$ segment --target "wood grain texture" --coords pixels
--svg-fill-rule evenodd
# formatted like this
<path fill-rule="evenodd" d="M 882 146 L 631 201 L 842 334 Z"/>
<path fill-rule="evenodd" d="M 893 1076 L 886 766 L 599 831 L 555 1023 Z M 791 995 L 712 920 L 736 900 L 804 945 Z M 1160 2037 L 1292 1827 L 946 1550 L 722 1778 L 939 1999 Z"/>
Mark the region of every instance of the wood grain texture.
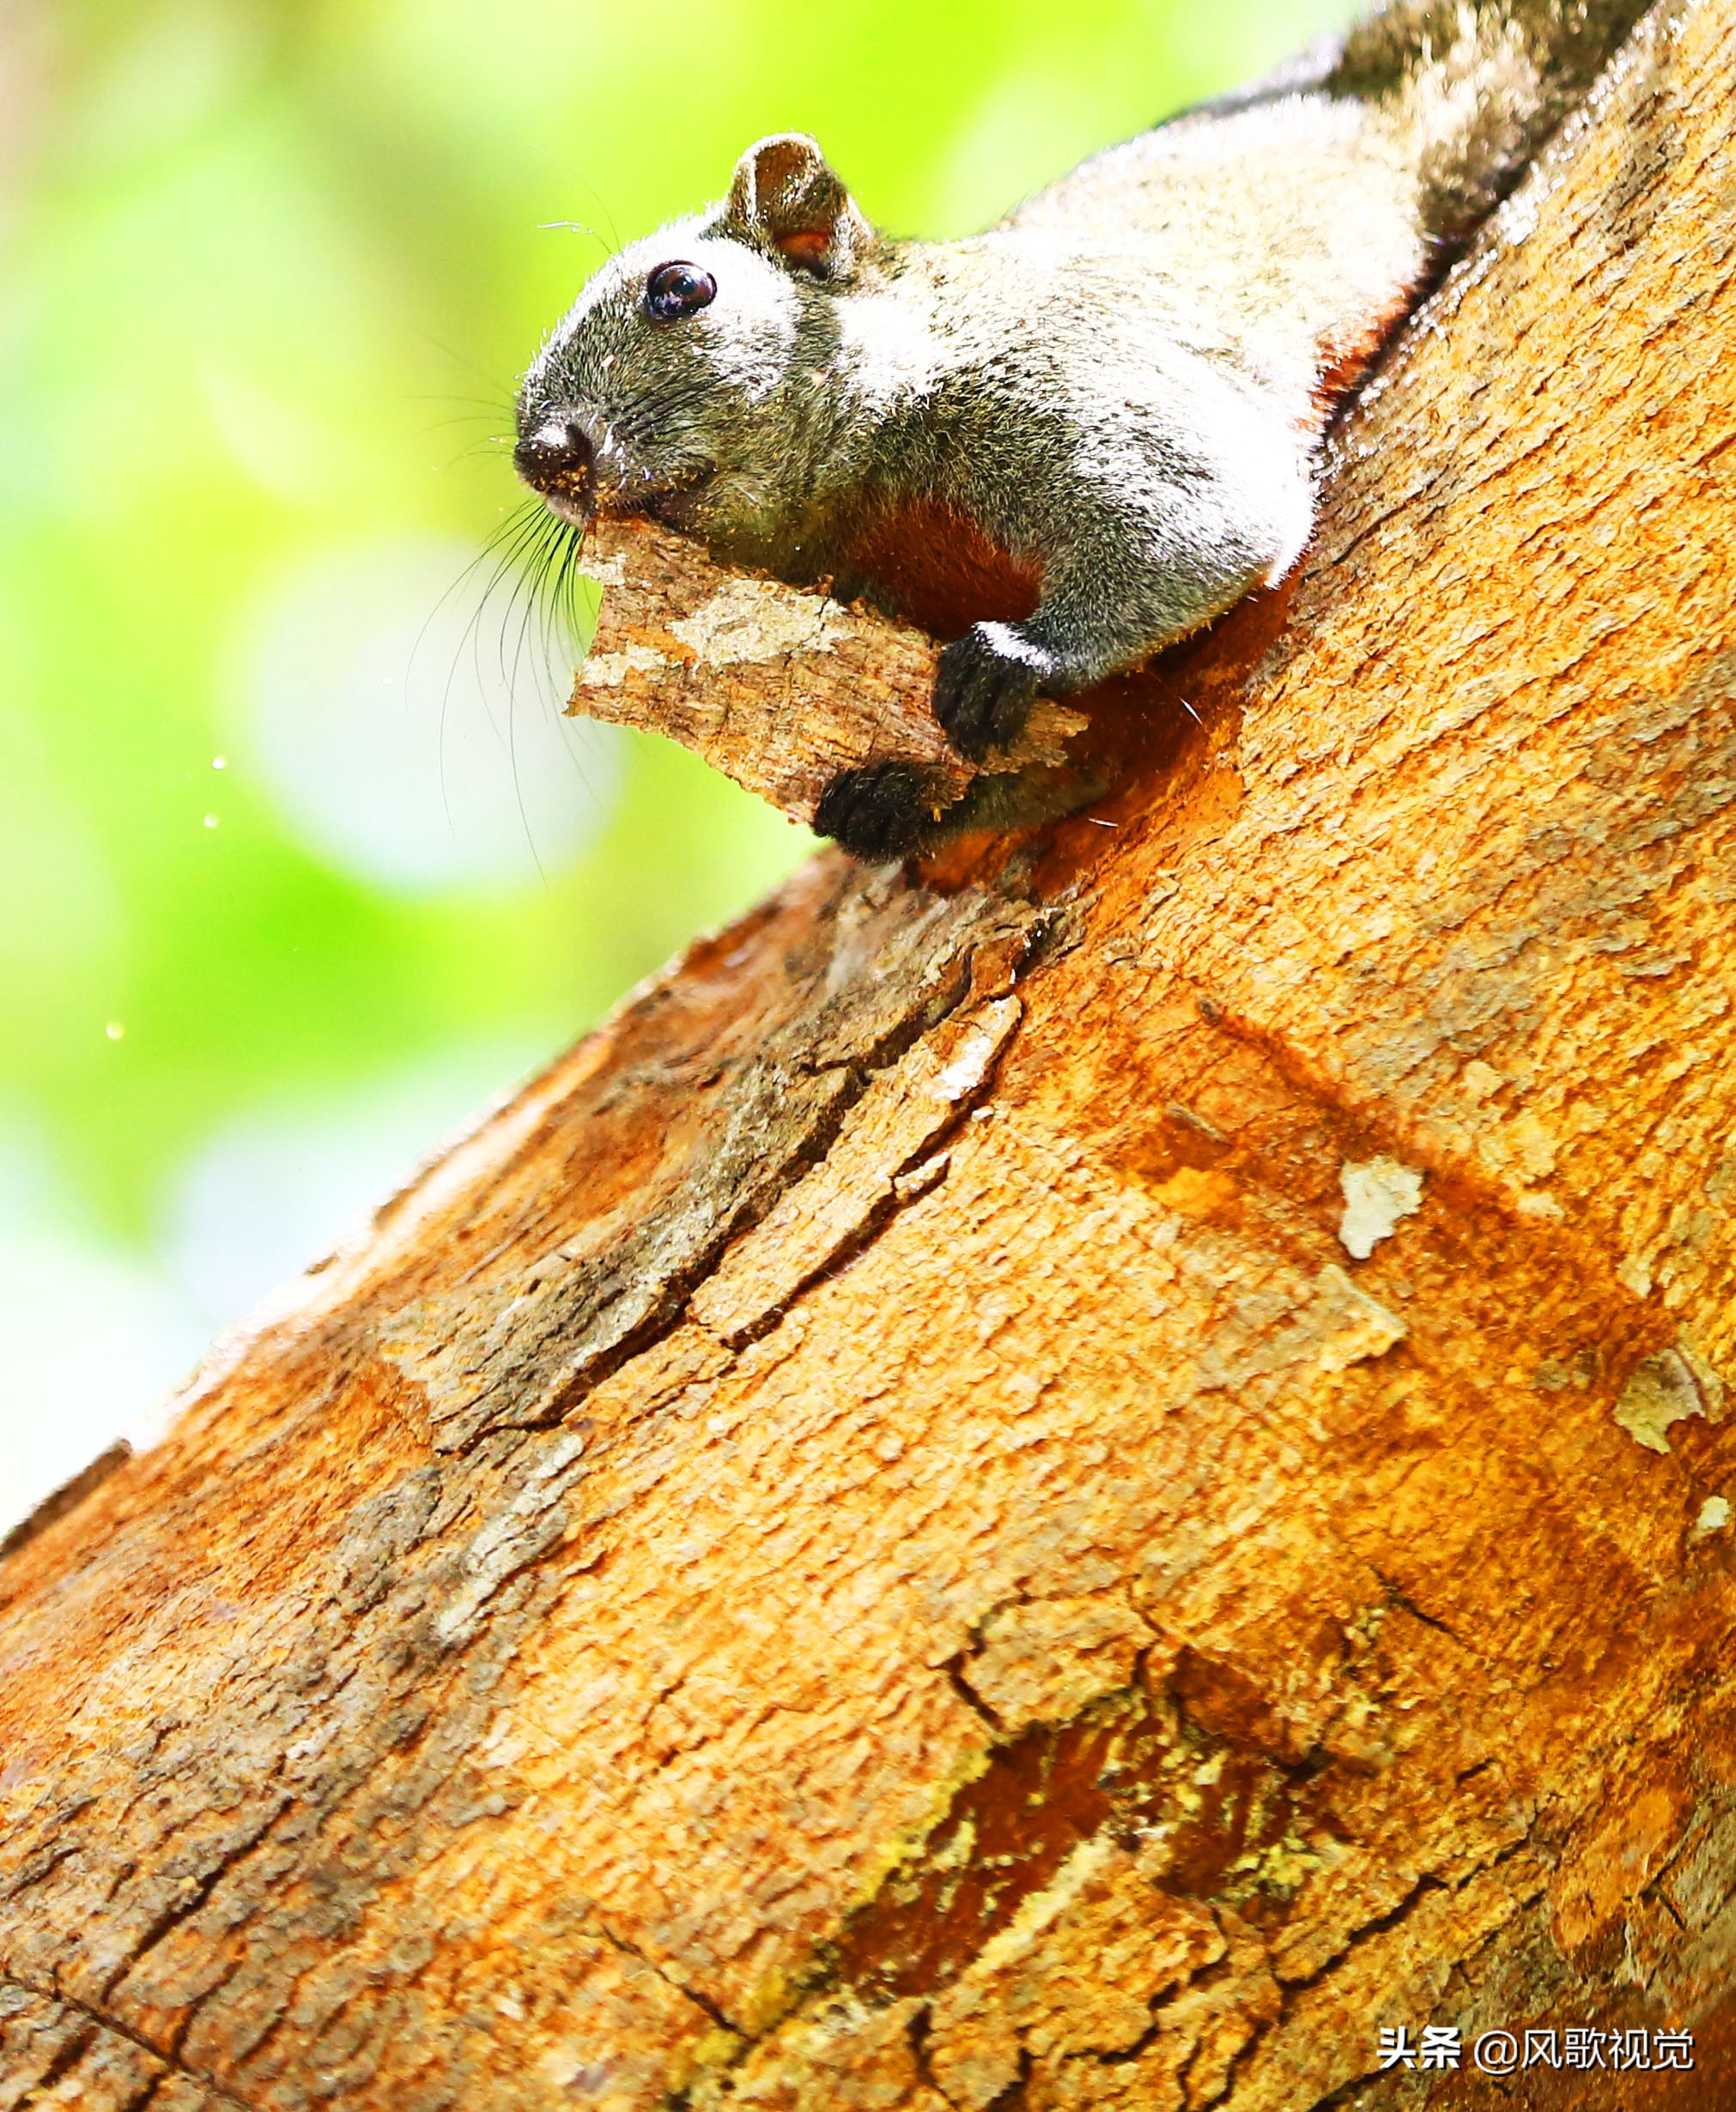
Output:
<path fill-rule="evenodd" d="M 1200 713 L 1171 757 L 1090 816 L 910 877 L 824 859 L 633 996 L 604 1028 L 446 1152 L 274 1317 L 213 1358 L 167 1443 L 126 1463 L 0 1565 L 0 2105 L 364 2109 L 1016 2112 L 1621 2106 L 1663 2112 L 1736 2103 L 1736 1155 L 1735 21 L 1710 0 L 1664 9 L 1425 313 L 1344 431 L 1321 535 L 1289 595 L 1250 605 L 1151 677 Z M 1690 2028 L 1690 2073 L 1376 2073 L 1379 2026 Z"/>
<path fill-rule="evenodd" d="M 848 770 L 892 761 L 918 767 L 928 776 L 936 816 L 959 799 L 978 774 L 1064 765 L 1068 737 L 1085 724 L 1082 714 L 1052 700 L 1039 700 L 1019 741 L 973 765 L 949 744 L 930 707 L 938 650 L 924 633 L 829 594 L 716 566 L 697 545 L 645 519 L 600 520 L 590 530 L 580 571 L 604 588 L 598 627 L 588 658 L 577 671 L 568 713 L 648 729 L 677 740 L 800 823 L 808 823 L 832 779 Z"/>

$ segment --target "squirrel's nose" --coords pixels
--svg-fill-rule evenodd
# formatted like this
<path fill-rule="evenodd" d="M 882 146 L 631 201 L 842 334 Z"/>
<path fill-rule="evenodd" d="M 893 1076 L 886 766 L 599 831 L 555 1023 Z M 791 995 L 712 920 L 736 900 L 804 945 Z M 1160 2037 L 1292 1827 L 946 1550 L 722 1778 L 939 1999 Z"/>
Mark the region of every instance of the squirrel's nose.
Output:
<path fill-rule="evenodd" d="M 520 436 L 513 450 L 513 464 L 520 477 L 535 489 L 572 498 L 586 497 L 594 458 L 593 445 L 582 428 L 573 420 L 552 420 Z"/>

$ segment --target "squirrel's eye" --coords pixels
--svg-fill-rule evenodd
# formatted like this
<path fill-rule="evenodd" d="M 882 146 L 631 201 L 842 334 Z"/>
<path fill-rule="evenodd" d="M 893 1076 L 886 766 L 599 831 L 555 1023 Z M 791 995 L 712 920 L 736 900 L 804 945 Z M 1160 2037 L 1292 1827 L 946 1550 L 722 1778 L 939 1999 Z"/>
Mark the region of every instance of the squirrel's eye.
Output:
<path fill-rule="evenodd" d="M 677 261 L 662 264 L 649 276 L 646 289 L 646 306 L 653 320 L 669 321 L 690 314 L 709 305 L 717 293 L 716 281 L 711 275 L 692 263 Z"/>

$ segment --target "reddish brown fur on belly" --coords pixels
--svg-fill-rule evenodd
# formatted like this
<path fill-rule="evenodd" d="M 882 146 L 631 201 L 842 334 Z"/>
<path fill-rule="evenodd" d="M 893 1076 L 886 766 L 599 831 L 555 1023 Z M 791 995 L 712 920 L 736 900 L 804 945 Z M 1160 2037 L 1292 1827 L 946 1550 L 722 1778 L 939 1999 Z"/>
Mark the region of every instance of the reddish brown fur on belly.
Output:
<path fill-rule="evenodd" d="M 1325 426 L 1365 373 L 1411 306 L 1409 294 L 1399 294 L 1360 330 L 1321 347 L 1322 369 L 1312 391 L 1312 415 L 1304 429 L 1316 432 Z"/>
<path fill-rule="evenodd" d="M 1029 616 L 1038 603 L 1041 580 L 1038 567 L 1016 559 L 990 542 L 969 519 L 933 501 L 918 501 L 875 520 L 849 545 L 847 561 L 910 621 L 945 639 L 958 636 L 978 621 L 1018 622 Z"/>

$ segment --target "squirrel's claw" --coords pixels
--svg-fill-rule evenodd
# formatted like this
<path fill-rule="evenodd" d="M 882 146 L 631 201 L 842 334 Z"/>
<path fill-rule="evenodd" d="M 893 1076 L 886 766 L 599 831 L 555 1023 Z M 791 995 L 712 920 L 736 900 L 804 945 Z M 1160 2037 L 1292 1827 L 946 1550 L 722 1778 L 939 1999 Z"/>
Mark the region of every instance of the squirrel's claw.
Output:
<path fill-rule="evenodd" d="M 983 622 L 944 647 L 940 656 L 933 696 L 935 718 L 961 755 L 978 762 L 992 749 L 1010 745 L 1022 733 L 1041 682 L 1053 671 L 1051 658 L 1012 625 Z"/>
<path fill-rule="evenodd" d="M 936 798 L 931 774 L 918 766 L 889 762 L 842 772 L 833 778 L 817 803 L 811 824 L 816 833 L 833 838 L 853 856 L 870 863 L 903 856 L 918 848 L 934 830 Z"/>

